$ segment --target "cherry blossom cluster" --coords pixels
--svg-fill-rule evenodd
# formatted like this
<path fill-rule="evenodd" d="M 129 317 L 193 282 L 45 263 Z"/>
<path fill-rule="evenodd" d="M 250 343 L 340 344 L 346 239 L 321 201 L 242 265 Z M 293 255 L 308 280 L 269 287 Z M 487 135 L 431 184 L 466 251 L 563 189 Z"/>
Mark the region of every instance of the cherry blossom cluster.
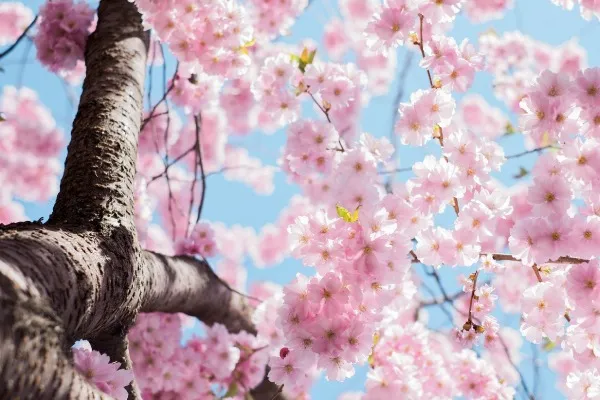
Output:
<path fill-rule="evenodd" d="M 0 182 L 3 194 L 13 195 L 28 201 L 46 201 L 58 191 L 58 176 L 61 171 L 61 167 L 58 157 L 65 143 L 62 131 L 57 127 L 54 119 L 47 108 L 40 102 L 36 93 L 28 88 L 17 88 L 5 85 L 0 102 L 0 109 L 3 113 L 5 120 L 0 123 Z"/>
<path fill-rule="evenodd" d="M 268 356 L 266 343 L 243 331 L 235 334 L 229 333 L 223 325 L 218 324 L 204 327 L 204 337 L 193 336 L 182 345 L 182 329 L 193 326 L 195 319 L 179 314 L 169 314 L 154 313 L 140 315 L 129 333 L 130 350 L 135 377 L 144 398 L 212 399 L 236 388 L 232 397 L 238 395 L 242 396 L 262 381 Z"/>
<path fill-rule="evenodd" d="M 390 50 L 404 44 L 416 42 L 421 33 L 431 38 L 432 34 L 441 34 L 449 29 L 460 9 L 462 0 L 430 1 L 411 1 L 402 0 L 386 2 L 378 8 L 366 28 L 368 44 L 371 48 L 386 53 Z"/>
<path fill-rule="evenodd" d="M 95 11 L 84 1 L 62 0 L 48 1 L 40 7 L 39 14 L 40 21 L 38 25 L 38 31 L 33 39 L 36 46 L 38 60 L 52 72 L 67 72 L 75 69 L 83 63 L 85 46 L 88 36 L 95 28 Z"/>
<path fill-rule="evenodd" d="M 277 220 L 272 223 L 265 224 L 256 236 L 254 242 L 249 242 L 248 252 L 254 264 L 258 267 L 275 266 L 290 254 L 290 247 L 291 239 L 288 233 L 288 226 L 293 223 L 296 217 L 313 212 L 313 208 L 308 200 L 303 197 L 296 196 L 291 198 L 288 206 L 281 211 Z"/>
<path fill-rule="evenodd" d="M 541 146 L 557 142 L 572 142 L 569 138 L 574 134 L 580 133 L 587 139 L 600 139 L 600 112 L 596 109 L 600 101 L 600 68 L 590 68 L 578 73 L 574 79 L 570 79 L 569 76 L 554 73 L 547 70 L 541 73 L 534 84 L 530 88 L 520 104 L 522 112 L 520 125 L 524 133 L 529 135 L 534 145 Z"/>
<path fill-rule="evenodd" d="M 372 368 L 367 377 L 365 400 L 387 398 L 402 393 L 403 398 L 450 398 L 463 397 L 471 399 L 512 399 L 515 392 L 495 367 L 486 359 L 477 357 L 472 350 L 460 350 L 444 335 L 432 333 L 419 323 L 409 324 L 386 329 L 374 347 L 371 363 Z"/>
<path fill-rule="evenodd" d="M 20 2 L 4 2 L 0 4 L 0 25 L 0 46 L 10 44 L 16 40 L 25 30 L 34 18 L 32 10 Z"/>
<path fill-rule="evenodd" d="M 193 117 L 189 116 L 184 124 L 177 113 L 163 102 L 147 113 L 140 133 L 138 162 L 139 180 L 143 180 L 147 187 L 144 191 L 147 197 L 145 204 L 146 209 L 158 212 L 168 233 L 176 239 L 184 239 L 190 231 L 190 212 L 189 207 L 192 193 L 196 200 L 200 199 L 203 185 L 194 183 L 193 171 L 197 172 L 196 179 L 200 179 L 199 163 L 201 159 L 204 176 L 208 176 L 215 173 L 222 173 L 226 179 L 241 182 L 249 186 L 258 193 L 267 195 L 273 192 L 274 167 L 263 165 L 259 159 L 251 157 L 245 149 L 227 145 L 227 118 L 223 110 L 216 107 L 203 108 L 197 127 Z M 139 220 L 138 231 L 143 231 L 144 221 Z M 190 104 L 186 99 L 182 104 Z"/>
<path fill-rule="evenodd" d="M 326 24 L 323 39 L 324 48 L 331 59 L 337 62 L 351 50 L 356 54 L 356 63 L 359 69 L 365 73 L 368 79 L 367 85 L 368 91 L 374 95 L 382 95 L 387 93 L 393 80 L 396 67 L 396 58 L 387 56 L 371 48 L 364 34 L 365 29 L 379 5 L 375 1 L 367 0 L 353 0 L 349 1 L 339 1 L 339 9 L 343 19 L 333 18 Z"/>
<path fill-rule="evenodd" d="M 216 245 L 214 237 L 214 232 L 208 223 L 199 222 L 201 223 L 196 224 L 188 236 L 179 240 L 176 244 L 176 254 L 181 255 L 199 255 L 204 258 L 213 257 L 216 253 Z"/>
<path fill-rule="evenodd" d="M 479 23 L 502 18 L 508 8 L 512 7 L 513 0 L 468 0 L 464 2 L 464 9 L 469 19 L 474 22 Z"/>
<path fill-rule="evenodd" d="M 217 105 L 219 92 L 223 83 L 214 76 L 210 76 L 203 72 L 186 74 L 182 71 L 174 76 L 168 86 L 174 86 L 169 95 L 175 104 L 182 107 L 186 113 L 197 114 L 204 110 L 213 108 Z"/>
<path fill-rule="evenodd" d="M 411 247 L 409 237 L 397 227 L 395 219 L 390 219 L 386 210 L 380 203 L 360 208 L 360 222 L 350 223 L 341 218 L 332 218 L 323 210 L 309 217 L 299 217 L 289 229 L 294 239 L 292 254 L 302 260 L 305 265 L 317 268 L 317 276 L 309 278 L 299 275 L 295 281 L 284 289 L 283 306 L 279 312 L 279 321 L 284 333 L 289 354 L 283 358 L 272 357 L 270 364 L 274 369 L 271 379 L 286 386 L 295 387 L 303 384 L 302 372 L 309 365 L 316 365 L 321 369 L 325 369 L 328 379 L 342 380 L 354 374 L 353 363 L 364 363 L 369 355 L 377 322 L 382 318 L 381 308 L 393 299 L 395 284 L 402 282 L 410 266 L 410 261 L 407 255 Z"/>
<path fill-rule="evenodd" d="M 280 54 L 274 57 L 267 58 L 256 80 L 253 84 L 252 89 L 256 99 L 264 103 L 267 111 L 276 118 L 281 126 L 294 122 L 299 118 L 300 112 L 301 99 L 313 100 L 320 109 L 325 112 L 340 136 L 348 140 L 356 136 L 356 127 L 361 106 L 361 90 L 366 84 L 366 76 L 352 64 L 344 65 L 318 62 L 307 65 L 304 70 L 293 60 L 288 55 Z"/>
<path fill-rule="evenodd" d="M 595 18 L 600 19 L 600 5 L 598 1 L 592 0 L 578 0 L 577 2 L 579 6 L 581 16 L 586 20 L 590 20 L 595 17 Z M 575 4 L 575 0 L 551 0 L 552 3 L 563 8 L 568 10 L 572 10 Z"/>
<path fill-rule="evenodd" d="M 276 36 L 289 34 L 289 31 L 295 20 L 308 4 L 308 0 L 271 1 L 267 0 L 252 0 L 248 2 L 250 18 L 253 26 L 260 35 L 269 39 L 274 39 Z"/>
<path fill-rule="evenodd" d="M 101 353 L 92 349 L 89 342 L 85 341 L 79 341 L 74 344 L 72 351 L 73 355 L 73 361 L 75 368 L 87 381 L 95 386 L 101 391 L 118 400 L 125 400 L 129 397 L 126 388 L 134 378 L 134 374 L 130 371 L 125 369 L 120 369 L 121 364 L 117 362 L 110 362 L 109 356 Z"/>
<path fill-rule="evenodd" d="M 182 62 L 192 62 L 198 66 L 199 70 L 211 75 L 234 77 L 243 74 L 250 63 L 247 48 L 253 39 L 253 27 L 248 23 L 249 19 L 246 9 L 233 0 L 219 0 L 204 4 L 194 4 L 172 0 L 162 1 L 134 0 L 142 15 L 146 26 L 153 29 L 162 43 L 167 44 L 172 53 Z"/>
<path fill-rule="evenodd" d="M 517 113 L 521 113 L 520 102 L 529 88 L 529 84 L 544 70 L 548 70 L 572 77 L 585 67 L 587 57 L 584 50 L 574 39 L 559 46 L 551 46 L 543 42 L 535 40 L 518 32 L 506 32 L 501 36 L 493 32 L 481 35 L 479 42 L 479 50 L 485 57 L 487 70 L 493 74 L 495 95 L 504 102 L 512 110 Z"/>

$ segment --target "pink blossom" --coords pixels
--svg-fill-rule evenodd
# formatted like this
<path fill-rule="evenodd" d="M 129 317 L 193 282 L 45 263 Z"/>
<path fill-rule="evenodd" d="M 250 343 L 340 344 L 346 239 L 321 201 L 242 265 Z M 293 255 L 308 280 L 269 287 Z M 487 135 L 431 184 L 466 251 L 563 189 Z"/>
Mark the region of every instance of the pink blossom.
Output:
<path fill-rule="evenodd" d="M 82 346 L 73 348 L 73 360 L 76 368 L 89 382 L 93 384 L 101 391 L 119 400 L 126 400 L 128 395 L 125 388 L 134 378 L 132 371 L 118 368 L 122 365 L 116 362 L 111 363 L 109 357 L 96 351 L 92 350 L 88 342 L 87 346 Z"/>
<path fill-rule="evenodd" d="M 24 31 L 34 18 L 32 10 L 27 7 L 21 2 L 3 2 L 0 6 L 0 27 L 0 46 L 10 44 L 16 40 Z"/>

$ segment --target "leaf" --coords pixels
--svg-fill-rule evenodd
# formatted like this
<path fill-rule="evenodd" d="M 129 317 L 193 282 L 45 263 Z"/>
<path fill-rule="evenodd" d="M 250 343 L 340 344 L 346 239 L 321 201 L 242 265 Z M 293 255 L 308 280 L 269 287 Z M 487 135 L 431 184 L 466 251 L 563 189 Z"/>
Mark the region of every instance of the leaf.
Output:
<path fill-rule="evenodd" d="M 381 337 L 378 331 L 376 331 L 373 336 L 373 347 L 375 347 L 379 342 L 381 338 Z"/>
<path fill-rule="evenodd" d="M 254 399 L 250 392 L 246 392 L 244 396 L 244 400 L 254 400 Z"/>
<path fill-rule="evenodd" d="M 291 60 L 294 62 L 298 62 L 298 68 L 304 73 L 307 65 L 309 65 L 313 63 L 316 52 L 316 49 L 312 51 L 310 51 L 306 48 L 305 47 L 300 55 L 301 56 L 298 56 L 294 54 L 291 55 Z"/>
<path fill-rule="evenodd" d="M 545 341 L 542 347 L 543 350 L 549 352 L 553 350 L 556 346 L 556 343 L 548 339 L 545 339 Z"/>
<path fill-rule="evenodd" d="M 0 122 L 2 122 L 6 121 L 6 118 L 4 113 L 0 112 Z"/>
<path fill-rule="evenodd" d="M 374 358 L 374 354 L 372 351 L 368 357 L 368 362 L 370 367 L 373 368 L 375 367 L 374 362 L 375 361 Z"/>
<path fill-rule="evenodd" d="M 513 125 L 509 122 L 508 121 L 505 127 L 505 135 L 507 136 L 515 134 L 516 132 Z"/>
<path fill-rule="evenodd" d="M 357 222 L 359 217 L 358 211 L 358 207 L 354 212 L 350 213 L 347 209 L 336 203 L 336 207 L 337 215 L 345 221 L 351 223 Z"/>
<path fill-rule="evenodd" d="M 247 55 L 249 54 L 248 49 L 248 48 L 252 47 L 256 43 L 256 39 L 254 38 L 246 42 L 238 48 L 238 51 L 243 54 Z"/>
<path fill-rule="evenodd" d="M 236 382 L 232 382 L 228 389 L 228 390 L 223 397 L 224 398 L 231 398 L 236 396 L 238 392 L 238 386 Z"/>
<path fill-rule="evenodd" d="M 551 144 L 552 142 L 550 138 L 549 132 L 544 132 L 542 136 L 541 145 L 541 147 L 545 147 Z"/>
<path fill-rule="evenodd" d="M 529 171 L 523 167 L 521 166 L 519 171 L 520 172 L 515 175 L 513 175 L 513 178 L 516 179 L 520 179 L 528 175 L 529 173 Z"/>

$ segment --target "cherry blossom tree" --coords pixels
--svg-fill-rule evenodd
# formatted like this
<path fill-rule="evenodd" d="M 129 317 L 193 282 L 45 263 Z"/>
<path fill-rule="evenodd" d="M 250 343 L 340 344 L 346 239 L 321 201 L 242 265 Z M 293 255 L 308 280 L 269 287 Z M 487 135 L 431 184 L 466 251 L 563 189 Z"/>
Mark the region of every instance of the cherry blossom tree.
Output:
<path fill-rule="evenodd" d="M 0 104 L 0 397 L 31 399 L 87 398 L 148 399 L 308 399 L 311 385 L 321 373 L 330 381 L 351 379 L 357 366 L 368 366 L 364 393 L 345 393 L 340 399 L 488 399 L 537 398 L 536 387 L 520 370 L 523 342 L 552 353 L 548 364 L 558 373 L 558 386 L 569 399 L 600 399 L 600 146 L 600 69 L 586 66 L 586 51 L 574 41 L 554 47 L 517 32 L 482 34 L 476 43 L 455 40 L 450 32 L 460 12 L 475 24 L 503 17 L 515 0 L 339 0 L 339 15 L 324 26 L 323 49 L 310 41 L 288 45 L 280 42 L 310 3 L 306 0 L 267 1 L 100 0 L 97 10 L 83 0 L 48 0 L 35 12 L 24 2 L 0 3 L 0 63 L 20 45 L 35 47 L 36 60 L 70 88 L 83 82 L 63 167 L 59 161 L 67 139 L 33 89 L 5 84 Z M 220 174 L 268 196 L 274 189 L 274 173 L 281 172 L 302 194 L 291 199 L 277 220 L 258 231 L 207 220 L 203 214 L 210 176 Z M 361 130 L 360 120 L 370 99 L 386 93 L 396 77 L 399 81 L 390 136 L 375 136 Z M 290 256 L 308 267 L 284 287 L 264 281 L 247 289 L 244 262 L 249 257 L 256 266 L 275 266 Z M 278 166 L 267 165 L 231 139 L 258 130 L 286 132 Z M 495 178 L 507 160 L 530 155 L 538 157 L 531 171 L 522 167 L 515 178 L 533 177 L 509 188 Z M 476 75 L 491 74 L 494 94 L 514 115 L 507 115 L 471 90 Z M 48 220 L 29 221 L 20 200 L 45 203 L 57 195 Z M 427 155 L 407 168 L 399 168 L 397 152 L 402 146 L 426 149 Z M 506 155 L 500 140 L 518 132 L 525 138 L 526 151 Z M 405 97 L 406 73 L 416 63 L 424 86 Z M 583 19 L 600 18 L 600 1 L 577 1 Z M 152 74 L 162 66 L 162 97 L 153 101 Z M 498 318 L 499 310 L 520 316 L 519 329 L 513 329 Z M 397 65 L 397 49 L 407 50 L 403 65 Z M 165 66 L 171 58 L 178 64 L 170 77 Z M 446 289 L 458 270 L 457 292 Z M 551 1 L 570 10 L 575 1 Z M 437 308 L 442 322 L 427 318 Z M 343 62 L 350 53 L 356 62 Z"/>

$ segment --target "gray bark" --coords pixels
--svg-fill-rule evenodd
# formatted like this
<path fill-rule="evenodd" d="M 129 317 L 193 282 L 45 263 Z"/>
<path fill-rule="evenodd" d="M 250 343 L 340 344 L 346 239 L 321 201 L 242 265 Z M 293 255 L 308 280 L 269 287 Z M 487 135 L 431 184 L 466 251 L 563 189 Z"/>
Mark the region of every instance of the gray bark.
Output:
<path fill-rule="evenodd" d="M 233 331 L 244 330 L 256 332 L 249 318 L 251 310 L 240 295 L 234 292 L 218 278 L 206 263 L 187 257 L 171 257 L 144 251 L 140 248 L 134 226 L 133 182 L 136 171 L 137 144 L 142 115 L 142 101 L 146 60 L 147 35 L 142 29 L 141 18 L 134 5 L 126 0 L 101 0 L 98 12 L 98 27 L 88 40 L 85 57 L 87 72 L 77 115 L 74 121 L 64 172 L 53 213 L 46 224 L 31 222 L 0 226 L 0 398 L 39 399 L 86 399 L 106 397 L 87 382 L 72 366 L 70 347 L 77 339 L 87 338 L 94 348 L 110 355 L 112 359 L 130 367 L 126 335 L 139 312 L 183 312 L 197 317 L 208 324 L 220 322 Z M 278 389 L 266 379 L 254 393 L 257 400 L 270 398 Z M 140 398 L 134 383 L 130 388 L 130 398 Z"/>

